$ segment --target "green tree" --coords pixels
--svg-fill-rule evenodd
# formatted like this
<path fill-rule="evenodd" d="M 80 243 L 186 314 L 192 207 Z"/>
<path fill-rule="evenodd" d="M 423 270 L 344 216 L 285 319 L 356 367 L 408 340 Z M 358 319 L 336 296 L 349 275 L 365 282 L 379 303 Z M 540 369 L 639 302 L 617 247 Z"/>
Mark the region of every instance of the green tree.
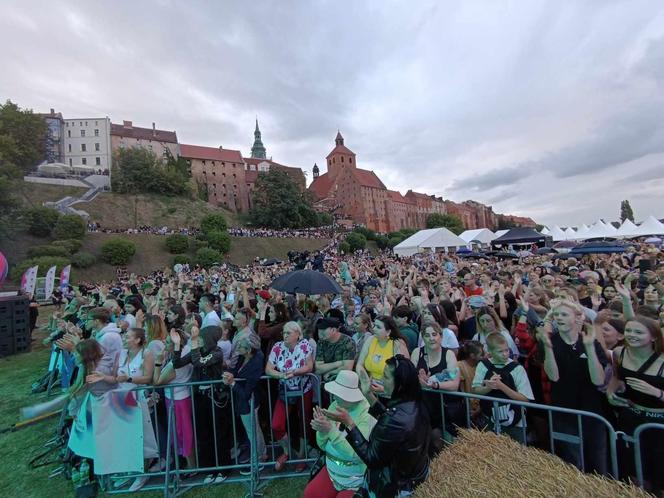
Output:
<path fill-rule="evenodd" d="M 231 238 L 227 231 L 213 230 L 206 234 L 206 239 L 209 243 L 209 247 L 221 253 L 221 254 L 225 254 L 230 250 L 231 242 Z"/>
<path fill-rule="evenodd" d="M 167 250 L 172 254 L 177 254 L 186 253 L 189 247 L 189 241 L 188 237 L 182 234 L 172 234 L 168 236 L 167 235 L 165 243 Z"/>
<path fill-rule="evenodd" d="M 319 225 L 321 219 L 312 208 L 312 199 L 309 192 L 301 192 L 296 183 L 289 175 L 282 171 L 274 169 L 267 172 L 259 173 L 253 192 L 253 208 L 249 211 L 251 223 L 257 226 L 272 228 L 296 228 Z"/>
<path fill-rule="evenodd" d="M 23 217 L 27 224 L 27 229 L 30 234 L 39 237 L 46 237 L 50 236 L 57 222 L 60 217 L 60 213 L 56 210 L 40 206 L 36 206 L 23 211 Z"/>
<path fill-rule="evenodd" d="M 86 252 L 81 251 L 75 254 L 71 257 L 72 265 L 78 268 L 88 268 L 92 266 L 96 262 L 96 258 L 93 254 Z"/>
<path fill-rule="evenodd" d="M 138 147 L 117 149 L 114 155 L 113 160 L 111 181 L 113 190 L 119 193 L 155 193 L 169 195 L 181 195 L 190 193 L 190 186 L 189 182 L 190 176 L 188 165 L 184 159 L 174 159 L 171 155 L 165 162 L 152 151 Z"/>
<path fill-rule="evenodd" d="M 355 232 L 351 232 L 346 238 L 345 240 L 348 244 L 353 252 L 360 249 L 364 249 L 366 247 L 367 241 L 366 237 L 359 233 Z"/>
<path fill-rule="evenodd" d="M 464 231 L 464 225 L 460 218 L 454 215 L 449 215 L 437 213 L 432 213 L 427 216 L 426 221 L 426 227 L 430 229 L 433 228 L 445 227 L 457 235 Z"/>
<path fill-rule="evenodd" d="M 50 245 L 36 245 L 38 246 L 33 246 L 28 249 L 28 257 L 33 258 L 46 256 L 61 257 L 66 258 L 70 256 L 70 252 L 65 248 L 60 246 Z"/>
<path fill-rule="evenodd" d="M 353 230 L 354 232 L 362 234 L 368 241 L 376 240 L 376 233 L 366 227 L 358 227 Z"/>
<path fill-rule="evenodd" d="M 196 251 L 195 260 L 196 264 L 200 265 L 201 267 L 208 268 L 212 266 L 217 263 L 221 263 L 223 260 L 223 256 L 220 252 L 215 250 L 211 248 L 204 247 L 199 249 Z"/>
<path fill-rule="evenodd" d="M 22 109 L 7 99 L 6 104 L 0 104 L 0 174 L 6 175 L 9 171 L 13 171 L 10 176 L 16 176 L 15 167 L 23 174 L 32 170 L 43 160 L 45 153 L 45 146 L 48 129 L 46 122 L 40 116 L 33 114 L 32 110 Z"/>
<path fill-rule="evenodd" d="M 348 242 L 344 241 L 339 244 L 339 251 L 343 254 L 348 254 L 351 252 L 351 248 Z"/>
<path fill-rule="evenodd" d="M 120 237 L 109 238 L 102 246 L 101 251 L 102 259 L 109 264 L 116 266 L 125 265 L 130 262 L 136 251 L 136 245 L 130 241 Z"/>
<path fill-rule="evenodd" d="M 201 221 L 200 228 L 203 233 L 206 234 L 212 231 L 227 231 L 227 223 L 225 218 L 222 214 L 218 213 L 212 213 L 212 214 L 205 215 Z"/>
<path fill-rule="evenodd" d="M 630 204 L 629 200 L 622 200 L 620 208 L 620 218 L 622 222 L 628 219 L 634 223 L 634 214 Z"/>
<path fill-rule="evenodd" d="M 85 221 L 80 217 L 76 215 L 63 215 L 58 218 L 53 229 L 53 236 L 57 239 L 81 239 L 85 237 L 87 227 Z"/>

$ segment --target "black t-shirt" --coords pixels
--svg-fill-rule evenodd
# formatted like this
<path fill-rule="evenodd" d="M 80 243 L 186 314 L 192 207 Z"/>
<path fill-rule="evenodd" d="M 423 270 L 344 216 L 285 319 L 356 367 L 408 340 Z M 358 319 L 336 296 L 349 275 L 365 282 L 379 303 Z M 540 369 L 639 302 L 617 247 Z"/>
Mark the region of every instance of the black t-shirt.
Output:
<path fill-rule="evenodd" d="M 592 382 L 590 378 L 586 353 L 581 336 L 573 346 L 565 343 L 559 334 L 554 334 L 551 338 L 553 350 L 559 373 L 559 380 L 551 383 L 551 395 L 553 404 L 562 407 L 598 413 L 602 412 L 604 396 Z M 599 342 L 595 340 L 594 345 L 597 356 L 602 367 L 606 367 L 607 359 Z"/>

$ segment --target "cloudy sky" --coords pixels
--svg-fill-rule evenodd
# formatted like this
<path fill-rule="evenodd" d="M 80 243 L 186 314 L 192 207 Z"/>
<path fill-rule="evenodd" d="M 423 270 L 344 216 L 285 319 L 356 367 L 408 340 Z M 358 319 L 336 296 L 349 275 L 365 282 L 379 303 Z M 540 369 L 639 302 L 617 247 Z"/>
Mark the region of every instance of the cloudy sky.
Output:
<path fill-rule="evenodd" d="M 53 106 L 67 117 L 109 116 L 114 123 L 130 119 L 137 125 L 178 131 L 179 142 L 239 149 L 247 156 L 253 140 L 254 117 L 258 116 L 268 153 L 276 161 L 310 170 L 314 163 L 323 164 L 339 128 L 358 159 L 358 166 L 376 171 L 389 189 L 424 191 L 457 201 L 474 199 L 493 206 L 495 211 L 530 216 L 542 223 L 564 225 L 618 218 L 620 200 L 629 198 L 638 219 L 664 213 L 664 2 L 631 0 L 509 1 L 288 1 L 66 1 L 0 1 L 0 41 L 5 48 L 0 58 L 0 97 L 43 113 Z"/>

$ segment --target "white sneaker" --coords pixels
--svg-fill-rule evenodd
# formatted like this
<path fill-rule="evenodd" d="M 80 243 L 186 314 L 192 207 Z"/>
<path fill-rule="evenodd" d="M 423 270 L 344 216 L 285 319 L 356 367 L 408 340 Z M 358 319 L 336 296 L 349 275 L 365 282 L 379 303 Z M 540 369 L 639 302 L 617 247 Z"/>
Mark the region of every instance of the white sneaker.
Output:
<path fill-rule="evenodd" d="M 157 472 L 165 470 L 166 464 L 166 462 L 164 458 L 159 458 L 158 460 L 149 467 L 148 472 Z"/>
<path fill-rule="evenodd" d="M 137 491 L 143 487 L 147 482 L 149 480 L 149 476 L 141 476 L 136 478 L 132 484 L 129 489 L 130 492 Z"/>
<path fill-rule="evenodd" d="M 229 477 L 221 473 L 217 473 L 219 474 L 210 474 L 204 479 L 203 483 L 206 484 L 219 484 L 225 481 L 225 480 Z"/>

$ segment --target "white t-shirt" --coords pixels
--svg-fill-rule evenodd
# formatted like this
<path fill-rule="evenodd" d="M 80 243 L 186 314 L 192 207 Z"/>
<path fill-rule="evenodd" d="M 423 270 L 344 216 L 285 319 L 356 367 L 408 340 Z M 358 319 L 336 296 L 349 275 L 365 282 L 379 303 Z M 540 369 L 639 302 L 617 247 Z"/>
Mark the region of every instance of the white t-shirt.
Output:
<path fill-rule="evenodd" d="M 228 364 L 231 356 L 232 348 L 232 344 L 230 340 L 218 339 L 217 345 L 222 352 L 223 356 L 224 363 Z"/>
<path fill-rule="evenodd" d="M 190 363 L 180 368 L 174 369 L 175 373 L 175 378 L 168 384 L 177 384 L 186 383 L 190 381 L 193 370 L 193 365 Z M 164 389 L 165 397 L 169 399 L 180 400 L 186 399 L 190 397 L 191 391 L 189 387 L 175 387 L 171 389 Z M 181 355 L 184 356 L 190 352 L 190 345 L 185 345 L 182 350 Z M 173 396 L 171 399 L 171 390 L 173 392 Z"/>
<path fill-rule="evenodd" d="M 512 358 L 519 358 L 519 351 L 517 346 L 511 335 L 504 329 L 499 332 L 506 340 L 510 350 L 510 354 Z M 486 347 L 486 336 L 476 333 L 473 337 L 473 341 L 478 341 Z"/>

